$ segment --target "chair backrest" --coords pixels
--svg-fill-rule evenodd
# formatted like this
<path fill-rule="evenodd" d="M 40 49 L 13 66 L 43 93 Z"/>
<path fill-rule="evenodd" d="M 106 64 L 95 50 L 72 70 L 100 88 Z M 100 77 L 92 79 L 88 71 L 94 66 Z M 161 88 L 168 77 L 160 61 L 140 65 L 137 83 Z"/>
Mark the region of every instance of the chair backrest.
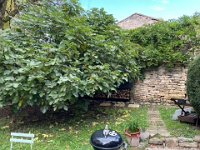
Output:
<path fill-rule="evenodd" d="M 30 144 L 31 145 L 31 149 L 32 149 L 32 145 L 34 142 L 34 134 L 26 133 L 15 133 L 13 132 L 12 131 L 10 140 L 11 144 L 11 150 L 12 150 L 13 146 L 13 143 L 19 143 Z"/>

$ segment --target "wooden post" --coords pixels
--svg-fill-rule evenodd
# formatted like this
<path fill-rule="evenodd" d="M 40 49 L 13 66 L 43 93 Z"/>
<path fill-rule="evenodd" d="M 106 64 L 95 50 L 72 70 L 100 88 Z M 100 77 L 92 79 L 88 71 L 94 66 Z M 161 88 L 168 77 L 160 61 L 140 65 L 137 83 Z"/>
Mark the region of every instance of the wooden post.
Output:
<path fill-rule="evenodd" d="M 198 127 L 199 121 L 199 115 L 197 116 L 196 127 Z"/>

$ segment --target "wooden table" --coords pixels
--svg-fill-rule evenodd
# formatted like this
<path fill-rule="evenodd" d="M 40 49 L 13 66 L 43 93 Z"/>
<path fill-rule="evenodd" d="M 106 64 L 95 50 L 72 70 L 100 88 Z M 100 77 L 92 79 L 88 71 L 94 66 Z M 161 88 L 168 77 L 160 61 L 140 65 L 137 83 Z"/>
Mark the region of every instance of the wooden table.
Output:
<path fill-rule="evenodd" d="M 191 106 L 191 104 L 187 102 L 190 102 L 186 99 L 182 99 L 172 98 L 171 99 L 174 103 L 175 104 L 179 107 L 182 111 L 181 115 L 185 115 L 184 116 L 189 114 L 189 112 L 184 110 L 185 106 Z"/>
<path fill-rule="evenodd" d="M 189 112 L 184 110 L 185 106 L 192 106 L 189 102 L 189 100 L 187 99 L 183 99 L 171 98 L 171 99 L 182 111 L 180 116 L 178 117 L 180 122 L 185 122 L 189 123 L 196 124 L 197 127 L 199 124 L 199 115 L 198 115 L 195 113 L 189 113 Z"/>

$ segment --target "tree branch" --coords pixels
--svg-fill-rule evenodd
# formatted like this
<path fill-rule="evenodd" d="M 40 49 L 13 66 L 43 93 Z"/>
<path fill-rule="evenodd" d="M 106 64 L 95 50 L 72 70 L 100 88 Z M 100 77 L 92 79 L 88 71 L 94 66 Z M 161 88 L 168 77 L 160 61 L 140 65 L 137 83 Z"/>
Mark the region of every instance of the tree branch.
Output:
<path fill-rule="evenodd" d="M 17 13 L 18 15 L 19 10 L 17 9 L 12 10 L 11 12 L 7 12 L 8 14 L 9 15 L 3 18 L 3 22 L 7 22 L 11 20 Z"/>

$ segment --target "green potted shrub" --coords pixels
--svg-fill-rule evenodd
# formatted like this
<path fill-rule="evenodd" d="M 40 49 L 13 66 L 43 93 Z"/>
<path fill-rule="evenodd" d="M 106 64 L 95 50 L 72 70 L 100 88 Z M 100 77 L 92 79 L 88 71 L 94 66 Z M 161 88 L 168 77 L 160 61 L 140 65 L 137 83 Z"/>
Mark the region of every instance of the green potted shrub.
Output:
<path fill-rule="evenodd" d="M 140 137 L 140 130 L 138 121 L 134 120 L 133 120 L 129 122 L 126 130 L 125 131 L 125 135 L 129 144 L 131 145 L 129 146 L 137 146 L 139 145 Z"/>

